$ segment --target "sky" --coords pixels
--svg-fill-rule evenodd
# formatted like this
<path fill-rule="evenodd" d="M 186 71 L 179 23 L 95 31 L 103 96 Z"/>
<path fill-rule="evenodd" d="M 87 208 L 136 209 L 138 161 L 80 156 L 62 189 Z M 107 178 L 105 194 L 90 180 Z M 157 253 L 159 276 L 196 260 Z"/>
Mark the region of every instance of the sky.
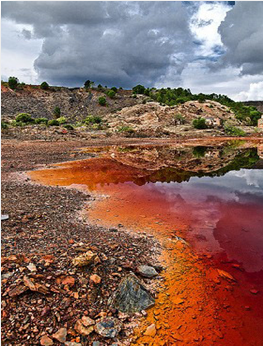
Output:
<path fill-rule="evenodd" d="M 74 87 L 81 86 L 88 79 L 103 85 L 130 88 L 138 84 L 148 87 L 177 87 L 190 88 L 193 93 L 216 93 L 225 94 L 235 100 L 263 100 L 263 1 L 214 2 L 141 1 L 2 1 L 1 41 L 1 75 L 3 80 L 7 80 L 9 76 L 17 76 L 21 82 L 36 84 L 46 80 L 49 84 Z"/>

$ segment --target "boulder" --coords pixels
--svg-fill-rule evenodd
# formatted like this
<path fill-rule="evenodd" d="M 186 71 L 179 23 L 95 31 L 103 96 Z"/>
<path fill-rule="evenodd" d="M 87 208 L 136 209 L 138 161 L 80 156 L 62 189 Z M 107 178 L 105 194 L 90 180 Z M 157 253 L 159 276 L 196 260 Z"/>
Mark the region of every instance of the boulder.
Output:
<path fill-rule="evenodd" d="M 113 296 L 111 304 L 115 308 L 122 312 L 127 313 L 132 313 L 139 312 L 153 306 L 155 302 L 154 298 L 150 294 L 145 287 L 137 277 L 133 274 L 130 274 L 124 278 L 120 283 L 116 291 Z"/>

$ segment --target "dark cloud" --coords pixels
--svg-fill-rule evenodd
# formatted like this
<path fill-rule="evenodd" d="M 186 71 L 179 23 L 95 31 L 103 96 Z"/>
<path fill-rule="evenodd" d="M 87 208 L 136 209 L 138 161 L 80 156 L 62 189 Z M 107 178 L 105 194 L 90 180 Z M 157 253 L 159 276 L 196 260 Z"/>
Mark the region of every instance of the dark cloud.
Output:
<path fill-rule="evenodd" d="M 221 24 L 219 28 L 219 32 L 221 35 L 221 39 L 226 49 L 226 52 L 220 62 L 219 66 L 232 66 L 241 68 L 241 75 L 251 75 L 262 74 L 263 70 L 263 2 L 249 1 L 236 2 L 236 3 L 232 10 L 228 12 L 225 19 Z"/>
<path fill-rule="evenodd" d="M 35 61 L 34 66 L 41 78 L 55 84 L 80 85 L 88 78 L 102 84 L 129 87 L 139 83 L 147 85 L 152 85 L 172 67 L 175 75 L 179 76 L 186 63 L 184 59 L 175 59 L 176 55 L 183 51 L 185 56 L 190 55 L 193 49 L 192 37 L 188 27 L 189 13 L 183 3 L 177 2 L 94 2 L 2 2 L 2 16 L 22 24 L 29 24 L 33 26 L 33 36 L 44 40 L 41 53 Z M 24 35 L 29 39 L 29 33 L 24 31 Z"/>

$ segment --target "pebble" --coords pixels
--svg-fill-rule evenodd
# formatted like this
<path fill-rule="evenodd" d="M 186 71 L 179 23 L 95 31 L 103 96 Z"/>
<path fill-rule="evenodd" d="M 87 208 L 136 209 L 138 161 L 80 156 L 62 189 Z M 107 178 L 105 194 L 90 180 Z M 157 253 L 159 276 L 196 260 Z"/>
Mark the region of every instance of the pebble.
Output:
<path fill-rule="evenodd" d="M 46 335 L 42 336 L 40 340 L 40 344 L 43 346 L 52 346 L 53 344 L 53 340 L 51 339 Z"/>
<path fill-rule="evenodd" d="M 156 334 L 156 329 L 155 324 L 150 324 L 152 325 L 148 326 L 144 333 L 145 336 L 150 336 L 154 337 Z"/>

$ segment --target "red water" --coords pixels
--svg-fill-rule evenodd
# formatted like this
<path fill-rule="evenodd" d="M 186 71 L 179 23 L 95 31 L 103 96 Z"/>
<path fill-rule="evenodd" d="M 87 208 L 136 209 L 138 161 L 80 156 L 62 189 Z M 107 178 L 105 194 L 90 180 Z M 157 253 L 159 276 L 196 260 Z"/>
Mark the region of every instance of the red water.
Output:
<path fill-rule="evenodd" d="M 146 170 L 122 164 L 110 158 L 97 158 L 82 161 L 67 163 L 52 169 L 31 172 L 31 178 L 44 184 L 59 185 L 83 184 L 92 192 L 105 195 L 103 199 L 98 199 L 88 211 L 90 219 L 105 226 L 116 226 L 120 223 L 133 230 L 147 232 L 154 235 L 162 245 L 163 251 L 161 258 L 167 269 L 163 272 L 164 281 L 156 303 L 135 333 L 135 345 L 263 345 L 263 221 L 262 170 L 244 170 L 236 174 L 228 174 L 220 178 L 192 178 L 189 182 L 177 183 L 145 183 Z M 145 328 L 154 322 L 157 330 L 155 336 L 144 336 Z"/>

